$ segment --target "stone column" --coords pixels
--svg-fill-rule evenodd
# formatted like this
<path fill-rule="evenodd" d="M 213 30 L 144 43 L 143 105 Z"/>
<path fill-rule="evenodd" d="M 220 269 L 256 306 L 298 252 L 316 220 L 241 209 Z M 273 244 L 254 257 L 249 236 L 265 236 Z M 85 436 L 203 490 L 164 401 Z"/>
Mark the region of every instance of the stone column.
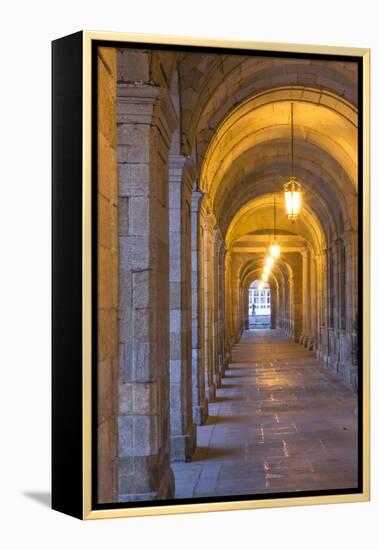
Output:
<path fill-rule="evenodd" d="M 340 353 L 339 346 L 339 325 L 340 321 L 339 317 L 340 303 L 340 297 L 339 288 L 340 284 L 339 277 L 339 241 L 337 237 L 335 237 L 332 242 L 331 251 L 331 259 L 333 267 L 333 286 L 332 290 L 333 296 L 333 319 L 331 337 L 332 341 L 331 352 L 331 365 L 334 370 L 338 370 L 339 354 Z"/>
<path fill-rule="evenodd" d="M 295 312 L 294 289 L 294 277 L 295 276 L 291 275 L 288 280 L 288 291 L 287 310 L 289 313 L 288 318 L 289 316 L 289 335 L 294 341 L 298 341 L 295 337 Z"/>
<path fill-rule="evenodd" d="M 225 338 L 225 255 L 226 253 L 223 240 L 221 241 L 219 247 L 219 316 L 219 346 L 218 367 L 220 374 L 220 379 L 224 376 L 226 365 Z"/>
<path fill-rule="evenodd" d="M 250 287 L 246 286 L 241 289 L 241 296 L 242 302 L 241 306 L 242 306 L 241 310 L 242 316 L 242 329 L 244 330 L 248 330 L 249 328 L 248 300 L 249 298 L 249 288 Z"/>
<path fill-rule="evenodd" d="M 171 461 L 189 461 L 196 446 L 196 428 L 193 422 L 192 405 L 192 341 L 191 294 L 191 195 L 195 174 L 187 157 L 180 155 L 170 155 L 169 182 L 169 224 L 170 258 L 169 266 L 170 288 L 170 417 L 171 439 Z"/>
<path fill-rule="evenodd" d="M 310 282 L 310 252 L 308 248 L 304 248 L 301 252 L 302 260 L 302 288 L 303 324 L 302 330 L 300 338 L 300 343 L 307 347 L 309 340 L 310 336 L 311 314 L 311 308 L 312 308 L 310 292 L 311 291 Z"/>
<path fill-rule="evenodd" d="M 327 366 L 328 354 L 328 323 L 329 319 L 328 306 L 328 255 L 327 248 L 324 248 L 321 253 L 319 260 L 319 274 L 320 304 L 320 335 L 319 348 L 317 354 L 317 358 L 321 360 Z"/>
<path fill-rule="evenodd" d="M 306 347 L 310 350 L 314 350 L 317 340 L 317 318 L 319 303 L 317 273 L 316 259 L 315 258 L 313 252 L 310 252 L 310 272 L 309 276 L 310 288 L 309 294 L 310 304 L 310 314 L 309 321 L 310 321 L 308 342 Z"/>
<path fill-rule="evenodd" d="M 229 300 L 230 304 L 230 345 L 230 350 L 240 338 L 242 330 L 241 307 L 241 282 L 238 273 L 239 268 L 238 261 L 235 255 L 231 255 L 230 272 L 229 282 L 230 288 L 230 296 Z"/>
<path fill-rule="evenodd" d="M 214 381 L 214 365 L 213 361 L 214 357 L 213 350 L 213 317 L 214 313 L 213 306 L 213 253 L 212 255 L 213 245 L 212 238 L 214 227 L 214 218 L 208 211 L 203 219 L 203 228 L 204 232 L 203 239 L 203 287 L 204 307 L 203 311 L 204 333 L 204 339 L 203 343 L 205 380 L 205 391 L 208 402 L 214 402 L 216 393 L 216 385 Z"/>
<path fill-rule="evenodd" d="M 225 346 L 226 360 L 230 361 L 232 343 L 233 337 L 233 321 L 232 298 L 231 275 L 231 252 L 226 250 L 225 255 L 225 320 Z"/>
<path fill-rule="evenodd" d="M 358 316 L 358 240 L 357 232 L 352 228 L 344 233 L 345 255 L 345 268 L 346 272 L 345 287 L 346 309 L 346 344 L 348 347 L 347 355 L 348 359 L 346 361 L 349 365 L 348 371 L 345 376 L 357 391 L 359 382 L 358 379 L 358 363 L 359 359 L 358 338 L 358 325 L 359 321 Z"/>
<path fill-rule="evenodd" d="M 344 376 L 346 366 L 344 360 L 345 342 L 345 298 L 344 294 L 345 290 L 345 271 L 344 250 L 343 241 L 337 237 L 334 241 L 333 245 L 334 253 L 334 269 L 335 301 L 334 339 L 335 343 L 335 348 L 333 360 L 333 366 L 338 373 Z"/>
<path fill-rule="evenodd" d="M 201 272 L 202 240 L 200 222 L 200 213 L 203 196 L 202 191 L 193 191 L 191 202 L 191 248 L 192 292 L 192 387 L 193 409 L 193 417 L 195 424 L 200 425 L 204 424 L 208 416 L 208 404 L 205 394 L 205 382 L 202 351 L 203 344 L 202 343 L 203 336 L 202 329 L 202 312 L 201 285 L 202 287 Z"/>
<path fill-rule="evenodd" d="M 286 279 L 285 296 L 285 311 L 286 325 L 287 335 L 291 338 L 293 338 L 293 281 L 293 277 L 289 275 Z"/>
<path fill-rule="evenodd" d="M 277 322 L 278 326 L 281 330 L 285 331 L 284 319 L 285 317 L 285 280 L 281 271 L 278 276 L 278 299 L 277 318 Z"/>
<path fill-rule="evenodd" d="M 219 292 L 220 288 L 219 279 L 220 266 L 219 264 L 220 260 L 219 256 L 220 250 L 220 243 L 221 235 L 219 229 L 215 227 L 212 234 L 212 263 L 213 267 L 212 271 L 213 287 L 213 304 L 212 311 L 213 309 L 212 338 L 212 346 L 213 356 L 212 360 L 214 373 L 213 378 L 216 388 L 221 386 L 221 378 L 219 368 L 219 335 L 220 325 L 219 327 L 220 319 L 220 297 Z"/>
<path fill-rule="evenodd" d="M 291 305 L 290 307 L 291 302 L 290 298 L 291 284 L 290 279 L 288 274 L 283 275 L 283 328 L 287 336 L 291 338 Z"/>
<path fill-rule="evenodd" d="M 148 51 L 133 52 L 132 60 L 127 50 L 118 52 L 118 78 L 117 97 L 119 200 L 119 346 L 120 352 L 118 430 L 118 498 L 119 502 L 172 498 L 174 494 L 174 478 L 170 467 L 169 400 L 169 287 L 168 176 L 168 157 L 171 135 L 177 124 L 176 114 L 166 90 L 156 87 L 150 80 L 150 59 Z"/>
<path fill-rule="evenodd" d="M 322 257 L 320 253 L 314 253 L 314 277 L 315 283 L 314 287 L 315 297 L 315 302 L 317 305 L 314 317 L 314 337 L 315 339 L 313 349 L 316 353 L 316 357 L 320 358 L 319 357 L 321 346 L 321 338 L 322 314 L 323 307 L 322 292 L 322 271 L 323 273 L 322 264 Z"/>
<path fill-rule="evenodd" d="M 337 279 L 336 277 L 335 254 L 335 244 L 333 240 L 329 245 L 327 251 L 327 308 L 328 312 L 327 323 L 327 344 L 326 365 L 334 369 L 336 361 L 335 356 L 336 351 L 335 348 L 335 332 L 336 310 L 336 283 Z"/>
<path fill-rule="evenodd" d="M 272 285 L 270 296 L 271 320 L 271 329 L 273 329 L 277 328 L 277 324 L 278 304 L 278 288 L 276 284 L 274 289 L 274 285 Z"/>

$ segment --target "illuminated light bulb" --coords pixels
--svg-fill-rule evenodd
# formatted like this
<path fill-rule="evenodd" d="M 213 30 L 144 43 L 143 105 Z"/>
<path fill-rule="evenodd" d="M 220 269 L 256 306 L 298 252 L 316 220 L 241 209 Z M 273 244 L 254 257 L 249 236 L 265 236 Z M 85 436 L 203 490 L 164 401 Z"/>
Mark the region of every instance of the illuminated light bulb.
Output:
<path fill-rule="evenodd" d="M 263 269 L 263 273 L 267 274 L 268 275 L 270 274 L 271 268 L 270 266 L 266 264 Z"/>
<path fill-rule="evenodd" d="M 278 243 L 274 243 L 270 245 L 270 250 L 269 248 L 271 258 L 275 259 L 274 260 L 279 258 L 280 256 L 280 246 Z"/>
<path fill-rule="evenodd" d="M 268 274 L 267 273 L 263 273 L 261 279 L 262 277 L 262 281 L 267 282 L 268 278 Z"/>

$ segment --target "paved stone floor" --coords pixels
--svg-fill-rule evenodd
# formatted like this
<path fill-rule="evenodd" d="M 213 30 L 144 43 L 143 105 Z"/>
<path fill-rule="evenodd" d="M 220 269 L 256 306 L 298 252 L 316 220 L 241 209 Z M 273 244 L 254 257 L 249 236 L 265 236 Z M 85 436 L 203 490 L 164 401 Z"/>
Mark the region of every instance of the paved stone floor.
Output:
<path fill-rule="evenodd" d="M 312 352 L 289 340 L 279 330 L 257 330 L 245 332 L 233 351 L 232 361 L 218 390 L 216 402 L 211 404 L 207 424 L 198 428 L 198 447 L 191 463 L 177 463 L 173 465 L 176 482 L 176 497 L 181 498 L 327 489 L 349 488 L 357 486 L 357 436 L 356 398 L 352 388 L 316 360 Z"/>

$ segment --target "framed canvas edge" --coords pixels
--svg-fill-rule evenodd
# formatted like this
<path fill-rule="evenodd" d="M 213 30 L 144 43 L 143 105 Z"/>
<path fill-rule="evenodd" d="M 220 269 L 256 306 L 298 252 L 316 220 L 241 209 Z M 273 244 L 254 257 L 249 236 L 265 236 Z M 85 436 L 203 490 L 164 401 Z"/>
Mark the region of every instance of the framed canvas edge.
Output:
<path fill-rule="evenodd" d="M 82 277 L 82 334 L 83 344 L 82 359 L 83 407 L 82 415 L 83 443 L 82 463 L 83 471 L 83 520 L 208 512 L 242 510 L 264 508 L 363 502 L 370 501 L 370 48 L 363 48 L 229 40 L 176 36 L 94 31 L 83 31 L 83 174 L 82 244 L 83 248 Z M 362 391 L 363 413 L 363 489 L 361 493 L 283 498 L 278 497 L 262 500 L 255 499 L 231 502 L 217 502 L 153 506 L 133 508 L 113 508 L 98 510 L 92 510 L 92 437 L 91 433 L 92 417 L 92 378 L 91 371 L 92 359 L 91 342 L 92 296 L 91 231 L 92 227 L 91 208 L 91 156 L 92 70 L 92 41 L 135 42 L 184 46 L 215 47 L 312 54 L 342 55 L 362 58 L 363 64 L 363 167 L 363 289 L 363 386 Z"/>

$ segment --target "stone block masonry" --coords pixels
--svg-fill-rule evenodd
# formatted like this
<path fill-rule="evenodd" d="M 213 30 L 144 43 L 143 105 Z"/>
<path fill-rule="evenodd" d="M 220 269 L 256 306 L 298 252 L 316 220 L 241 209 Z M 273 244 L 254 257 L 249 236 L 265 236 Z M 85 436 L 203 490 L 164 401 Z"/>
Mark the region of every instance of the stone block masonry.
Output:
<path fill-rule="evenodd" d="M 117 115 L 117 154 L 119 171 L 118 192 L 123 216 L 119 221 L 119 244 L 123 254 L 119 274 L 119 336 L 120 354 L 118 428 L 118 498 L 119 502 L 173 497 L 174 481 L 170 466 L 169 375 L 169 283 L 167 275 L 169 268 L 169 207 L 168 196 L 169 166 L 168 157 L 172 133 L 177 124 L 176 114 L 166 90 L 151 83 L 149 79 L 141 80 L 141 74 L 149 74 L 149 56 L 144 52 L 135 52 L 136 62 L 131 65 L 127 51 L 118 51 Z"/>

